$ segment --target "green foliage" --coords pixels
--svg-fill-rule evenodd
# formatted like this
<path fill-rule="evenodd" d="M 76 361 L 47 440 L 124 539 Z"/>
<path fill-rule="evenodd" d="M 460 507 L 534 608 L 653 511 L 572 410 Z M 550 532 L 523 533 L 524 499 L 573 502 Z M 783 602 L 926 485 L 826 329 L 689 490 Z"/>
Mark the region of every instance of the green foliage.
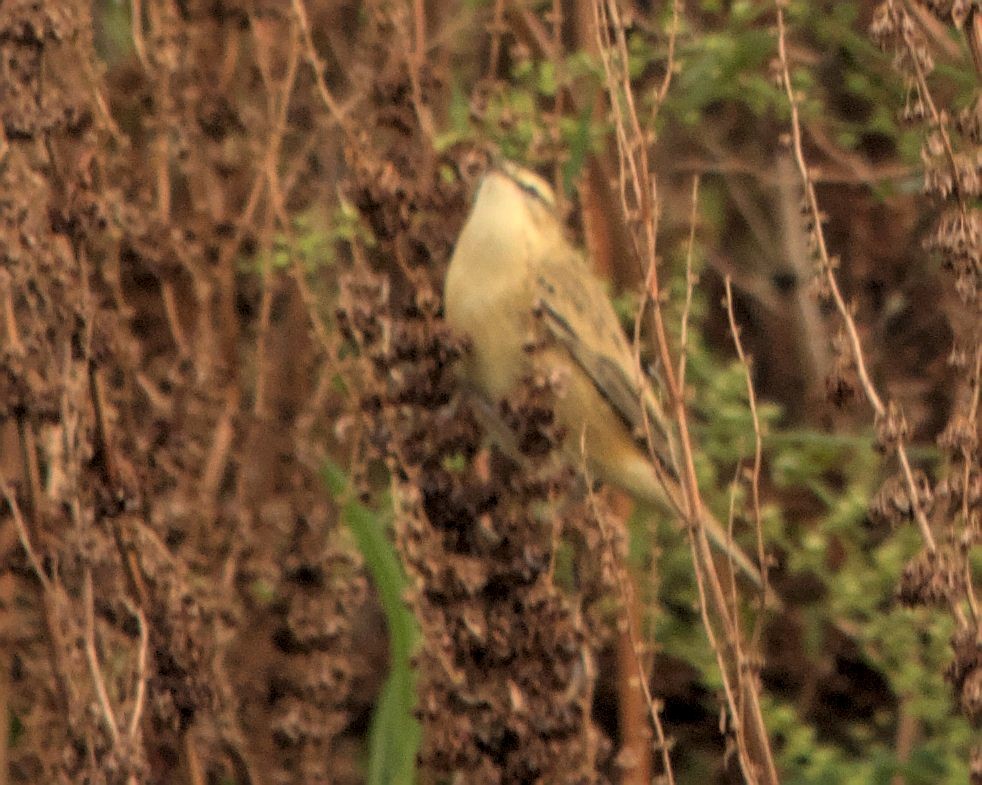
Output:
<path fill-rule="evenodd" d="M 460 141 L 476 137 L 492 141 L 506 158 L 533 163 L 538 159 L 551 160 L 558 158 L 563 162 L 563 186 L 570 191 L 589 154 L 601 149 L 609 131 L 608 124 L 593 117 L 593 102 L 588 96 L 598 94 L 601 88 L 601 71 L 599 66 L 586 52 L 575 52 L 557 62 L 520 58 L 511 66 L 511 80 L 506 89 L 495 90 L 490 94 L 486 108 L 476 126 L 472 120 L 469 99 L 459 83 L 452 87 L 446 127 L 435 140 L 436 150 L 443 150 Z M 579 115 L 556 114 L 553 108 L 567 90 L 582 98 Z"/>
<path fill-rule="evenodd" d="M 706 112 L 717 102 L 733 102 L 744 104 L 752 113 L 759 115 L 769 112 L 784 113 L 783 94 L 778 86 L 766 78 L 766 66 L 773 53 L 773 36 L 765 29 L 748 25 L 716 33 L 708 33 L 680 51 L 680 59 L 684 62 L 664 109 L 688 125 L 695 125 L 704 121 Z"/>
<path fill-rule="evenodd" d="M 784 783 L 889 783 L 899 773 L 906 783 L 965 782 L 971 731 L 957 712 L 943 673 L 950 657 L 948 625 L 935 614 L 898 608 L 892 598 L 904 565 L 920 545 L 916 531 L 910 528 L 874 538 L 866 507 L 882 479 L 883 458 L 872 450 L 869 432 L 839 437 L 811 430 L 783 430 L 782 413 L 776 405 L 759 402 L 760 425 L 764 438 L 764 484 L 772 501 L 761 512 L 766 541 L 782 555 L 788 573 L 812 576 L 825 592 L 819 601 L 798 609 L 805 649 L 817 672 L 833 667 L 828 650 L 829 629 L 841 624 L 849 629 L 865 666 L 881 675 L 886 685 L 885 707 L 895 700 L 901 708 L 854 721 L 839 717 L 834 738 L 787 699 L 767 698 L 767 722 L 774 736 Z M 676 52 L 677 72 L 666 102 L 659 108 L 657 133 L 681 127 L 696 141 L 708 135 L 744 134 L 763 161 L 790 120 L 787 98 L 772 69 L 777 52 L 772 6 L 744 0 L 703 0 L 682 19 Z M 807 136 L 813 131 L 848 154 L 874 152 L 919 167 L 922 130 L 908 128 L 897 119 L 908 89 L 890 65 L 891 56 L 871 43 L 856 3 L 819 3 L 791 0 L 786 7 L 794 84 Z M 578 53 L 559 64 L 528 59 L 514 61 L 508 87 L 492 93 L 478 128 L 472 126 L 466 92 L 458 87 L 451 100 L 449 141 L 480 135 L 496 142 L 504 155 L 519 160 L 564 159 L 564 184 L 568 189 L 590 151 L 600 149 L 610 128 L 589 113 L 557 119 L 552 112 L 557 94 L 568 86 L 584 97 L 601 85 L 597 65 Z M 697 471 L 709 505 L 725 521 L 732 492 L 741 529 L 745 529 L 749 495 L 745 485 L 729 488 L 739 468 L 751 465 L 755 433 L 747 402 L 744 368 L 708 349 L 700 329 L 709 307 L 697 287 L 686 348 L 690 421 L 697 444 Z M 634 565 L 643 570 L 657 550 L 656 581 L 642 582 L 642 591 L 658 591 L 662 604 L 644 597 L 653 615 L 647 621 L 662 649 L 700 667 L 706 684 L 719 687 L 719 675 L 694 608 L 697 599 L 686 540 L 673 526 L 650 528 L 642 510 L 631 527 L 630 551 Z M 628 32 L 629 72 L 637 84 L 643 123 L 667 60 L 666 15 L 671 4 L 660 4 L 661 23 L 634 25 Z M 669 292 L 663 308 L 676 347 L 686 287 L 680 257 L 670 253 L 665 269 Z M 940 65 L 932 77 L 963 107 L 976 86 L 974 72 Z M 700 204 L 711 228 L 731 208 L 727 191 L 707 178 Z M 922 729 L 904 762 L 898 760 L 894 742 L 900 711 Z M 624 325 L 632 327 L 639 297 L 629 292 L 614 299 Z M 913 177 L 875 186 L 883 195 L 895 188 L 918 190 L 921 183 Z M 807 512 L 786 519 L 781 500 L 793 500 Z M 734 243 L 749 243 L 746 233 Z"/>
<path fill-rule="evenodd" d="M 415 717 L 416 687 L 411 660 L 419 635 L 415 619 L 403 600 L 407 582 L 389 534 L 387 516 L 364 505 L 352 498 L 346 473 L 340 466 L 329 461 L 322 470 L 322 478 L 335 498 L 349 498 L 342 506 L 342 519 L 351 533 L 370 573 L 386 617 L 389 635 L 390 671 L 375 708 L 371 726 L 369 744 L 368 785 L 411 785 L 415 782 L 416 759 L 421 739 L 421 726 Z"/>
<path fill-rule="evenodd" d="M 794 575 L 813 575 L 825 589 L 821 601 L 796 609 L 806 653 L 817 674 L 835 667 L 827 649 L 830 628 L 846 628 L 865 664 L 885 681 L 884 707 L 898 701 L 898 713 L 882 709 L 869 719 L 838 718 L 834 738 L 790 701 L 770 694 L 764 707 L 784 782 L 805 785 L 832 783 L 888 783 L 899 773 L 908 784 L 966 782 L 971 730 L 957 711 L 944 674 L 950 655 L 951 624 L 943 614 L 897 607 L 893 596 L 904 565 L 920 546 L 919 535 L 912 526 L 871 543 L 867 507 L 882 478 L 882 457 L 872 449 L 872 433 L 840 436 L 803 429 L 783 430 L 780 408 L 758 401 L 764 451 L 763 484 L 777 500 L 763 508 L 762 523 L 769 548 L 783 552 L 787 570 Z M 697 469 L 705 500 L 725 522 L 737 465 L 751 466 L 755 434 L 747 400 L 744 370 L 736 361 L 722 359 L 707 347 L 700 328 L 710 308 L 700 287 L 694 288 L 686 350 L 690 423 L 697 446 Z M 655 569 L 661 600 L 648 622 L 661 649 L 700 668 L 705 685 L 718 689 L 722 682 L 695 609 L 698 601 L 687 541 L 674 527 L 663 526 L 652 532 L 644 528 L 642 514 L 632 524 L 631 551 L 636 565 L 654 546 L 662 552 Z M 682 252 L 670 253 L 660 272 L 669 292 L 663 311 L 673 342 L 677 345 L 686 286 Z M 895 742 L 900 711 L 922 729 L 904 762 L 898 760 Z M 814 511 L 803 521 L 784 518 L 780 498 L 808 498 Z M 737 521 L 749 520 L 749 493 L 744 484 L 736 492 Z M 680 782 L 697 782 L 697 767 L 678 773 Z M 621 307 L 630 323 L 631 298 L 622 298 Z M 753 536 L 737 539 L 752 548 Z M 695 268 L 701 267 L 697 248 Z"/>
<path fill-rule="evenodd" d="M 96 34 L 94 43 L 99 57 L 109 65 L 117 64 L 134 53 L 131 18 L 131 4 L 122 0 L 97 0 L 93 5 L 93 17 Z"/>
<path fill-rule="evenodd" d="M 856 3 L 816 3 L 794 0 L 787 4 L 786 15 L 790 35 L 789 46 L 806 56 L 792 57 L 792 82 L 798 94 L 803 123 L 813 124 L 846 150 L 858 150 L 880 137 L 896 147 L 902 160 L 914 166 L 919 162 L 920 131 L 903 126 L 897 116 L 906 96 L 906 87 L 890 65 L 890 54 L 879 51 L 858 19 L 859 7 Z M 725 3 L 712 0 L 699 4 L 703 14 L 682 16 L 675 54 L 676 68 L 672 88 L 659 112 L 659 124 L 678 123 L 700 134 L 712 133 L 716 117 L 741 118 L 743 127 L 766 127 L 773 122 L 785 125 L 790 117 L 785 92 L 772 69 L 777 55 L 772 6 L 744 1 Z M 628 33 L 629 71 L 639 82 L 663 71 L 667 56 L 667 18 L 657 27 L 637 26 Z M 966 105 L 976 82 L 971 72 L 939 66 L 935 75 L 962 97 L 957 105 Z M 644 110 L 651 111 L 654 90 L 639 90 Z M 774 137 L 773 124 L 767 136 Z"/>
<path fill-rule="evenodd" d="M 772 696 L 765 708 L 768 727 L 777 743 L 782 782 L 799 784 L 890 782 L 893 775 L 902 774 L 906 783 L 953 783 L 966 781 L 971 732 L 967 722 L 956 712 L 950 688 L 942 676 L 950 656 L 950 626 L 942 615 L 896 607 L 893 592 L 906 560 L 916 551 L 920 539 L 913 529 L 897 532 L 871 548 L 864 523 L 879 459 L 868 446 L 869 441 L 812 438 L 813 434 L 799 433 L 764 440 L 770 481 L 793 491 L 815 492 L 826 512 L 804 526 L 790 526 L 775 505 L 764 508 L 765 539 L 786 553 L 788 569 L 797 574 L 815 574 L 828 592 L 821 602 L 800 610 L 807 655 L 819 670 L 831 667 L 824 648 L 829 626 L 845 621 L 868 665 L 885 679 L 890 694 L 902 702 L 902 711 L 913 716 L 923 730 L 905 763 L 898 762 L 893 744 L 898 716 L 884 712 L 868 721 L 857 720 L 839 728 L 849 743 L 831 742 L 792 704 Z M 725 382 L 733 368 L 720 368 L 713 376 L 722 386 L 695 406 L 710 405 L 715 416 L 697 429 L 700 445 L 717 460 L 748 460 L 746 448 L 737 437 L 740 427 L 739 407 L 744 403 L 739 386 Z M 719 688 L 719 675 L 696 614 L 659 613 L 654 637 L 665 651 L 702 668 L 705 684 Z M 658 565 L 658 581 L 671 608 L 695 607 L 697 599 L 688 554 L 676 531 L 662 527 L 658 541 L 664 553 Z M 829 487 L 828 473 L 834 466 L 846 483 L 845 489 Z M 691 370 L 694 378 L 704 358 L 698 353 Z M 726 499 L 718 499 L 717 513 L 724 512 Z M 835 567 L 830 567 L 832 550 L 837 554 Z"/>
<path fill-rule="evenodd" d="M 338 243 L 350 243 L 356 240 L 366 247 L 372 247 L 375 242 L 373 235 L 364 225 L 363 220 L 354 205 L 342 198 L 329 220 L 316 211 L 309 211 L 292 216 L 290 233 L 278 232 L 267 254 L 260 254 L 253 260 L 242 260 L 241 265 L 244 271 L 259 273 L 268 268 L 274 271 L 289 270 L 296 262 L 307 276 L 313 276 L 334 265 L 337 258 Z"/>

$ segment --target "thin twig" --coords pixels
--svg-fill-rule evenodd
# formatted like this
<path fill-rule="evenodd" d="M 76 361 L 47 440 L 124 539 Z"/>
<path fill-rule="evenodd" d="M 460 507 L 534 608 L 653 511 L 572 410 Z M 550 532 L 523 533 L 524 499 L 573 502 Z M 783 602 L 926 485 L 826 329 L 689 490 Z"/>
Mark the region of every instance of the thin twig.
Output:
<path fill-rule="evenodd" d="M 340 105 L 334 97 L 324 79 L 324 65 L 316 50 L 314 45 L 306 10 L 304 0 L 292 0 L 292 5 L 300 27 L 304 53 L 313 73 L 318 93 L 332 118 L 341 128 L 350 141 L 356 138 L 348 118 L 348 107 Z"/>
<path fill-rule="evenodd" d="M 0 287 L 2 291 L 3 321 L 5 326 L 4 341 L 9 351 L 18 356 L 23 355 L 24 351 L 24 345 L 20 337 L 20 332 L 18 328 L 14 300 L 13 287 L 10 272 L 4 269 L 0 274 Z"/>
<path fill-rule="evenodd" d="M 20 508 L 15 494 L 10 487 L 1 467 L 0 468 L 0 489 L 10 509 L 21 546 L 44 592 L 48 594 L 51 590 L 50 582 L 36 553 L 31 542 L 30 532 Z"/>
<path fill-rule="evenodd" d="M 655 700 L 651 692 L 644 663 L 641 655 L 642 645 L 631 609 L 634 605 L 633 586 L 624 573 L 624 566 L 617 553 L 613 538 L 607 528 L 605 515 L 598 505 L 586 459 L 585 431 L 580 439 L 581 466 L 588 490 L 588 497 L 594 517 L 597 521 L 604 543 L 608 550 L 614 567 L 613 571 L 621 599 L 630 645 L 636 664 L 638 678 L 655 732 L 665 780 L 668 785 L 674 785 L 675 781 L 669 746 L 661 718 L 661 702 Z"/>
<path fill-rule="evenodd" d="M 413 18 L 413 32 L 410 46 L 404 57 L 411 87 L 413 107 L 421 133 L 428 143 L 423 149 L 428 155 L 432 150 L 432 145 L 436 135 L 436 129 L 431 110 L 424 100 L 420 70 L 425 63 L 426 51 L 426 24 L 425 5 L 423 0 L 412 0 Z M 407 37 L 399 36 L 400 40 Z"/>
<path fill-rule="evenodd" d="M 501 41 L 503 33 L 507 31 L 504 21 L 504 10 L 505 0 L 495 0 L 492 22 L 487 25 L 487 30 L 490 35 L 490 50 L 487 77 L 492 80 L 496 78 L 500 60 Z"/>
<path fill-rule="evenodd" d="M 656 93 L 656 99 L 654 103 L 652 120 L 656 119 L 658 110 L 664 102 L 671 84 L 675 68 L 675 57 L 677 38 L 680 25 L 681 7 L 680 0 L 673 0 L 672 7 L 672 21 L 669 29 L 668 48 L 666 59 L 666 69 L 661 83 Z"/>
<path fill-rule="evenodd" d="M 114 745 L 119 743 L 119 731 L 117 721 L 111 704 L 99 661 L 95 638 L 94 597 L 91 567 L 85 566 L 83 582 L 84 629 L 84 647 L 87 661 L 102 714 Z"/>
<path fill-rule="evenodd" d="M 762 517 L 760 498 L 760 479 L 762 468 L 762 451 L 763 439 L 751 369 L 751 361 L 745 353 L 740 336 L 740 329 L 736 322 L 734 309 L 731 278 L 727 275 L 724 280 L 726 299 L 726 308 L 731 334 L 738 357 L 744 372 L 749 406 L 754 432 L 754 457 L 750 483 L 752 507 L 760 568 L 761 581 L 760 602 L 763 610 L 769 592 L 767 558 L 764 545 Z"/>
<path fill-rule="evenodd" d="M 684 390 L 687 362 L 688 329 L 694 289 L 697 279 L 693 272 L 693 262 L 696 228 L 698 213 L 698 202 L 700 182 L 700 175 L 693 175 L 689 222 L 689 235 L 686 248 L 686 264 L 685 269 L 686 293 L 681 320 L 678 374 L 679 385 Z"/>
<path fill-rule="evenodd" d="M 160 283 L 161 287 L 161 297 L 165 315 L 179 355 L 182 359 L 191 357 L 190 345 L 181 321 L 174 284 L 171 280 L 162 279 Z"/>
<path fill-rule="evenodd" d="M 778 51 L 782 78 L 791 111 L 791 126 L 792 148 L 804 188 L 807 205 L 814 227 L 813 233 L 823 275 L 846 330 L 861 386 L 875 413 L 878 420 L 891 416 L 875 388 L 867 368 L 865 356 L 854 318 L 843 296 L 834 272 L 834 265 L 828 250 L 822 225 L 822 215 L 804 155 L 798 101 L 792 85 L 786 47 L 786 30 L 783 5 L 779 0 L 776 4 L 777 15 Z M 916 520 L 927 548 L 931 553 L 937 549 L 911 468 L 904 441 L 902 437 L 896 441 L 897 455 L 905 480 Z"/>
<path fill-rule="evenodd" d="M 130 16 L 131 20 L 131 36 L 135 52 L 143 68 L 147 73 L 151 72 L 151 66 L 147 55 L 143 29 L 143 15 L 142 0 L 131 0 Z"/>
<path fill-rule="evenodd" d="M 127 608 L 137 621 L 139 636 L 137 659 L 136 692 L 133 703 L 133 710 L 128 727 L 127 733 L 131 743 L 135 743 L 146 702 L 147 669 L 149 642 L 149 632 L 145 614 L 128 599 L 124 597 L 124 602 Z"/>
<path fill-rule="evenodd" d="M 277 85 L 269 64 L 270 38 L 261 32 L 254 17 L 249 16 L 257 53 L 257 61 L 268 99 L 267 106 L 271 130 L 263 158 L 262 169 L 268 188 L 273 191 L 279 181 L 280 151 L 288 126 L 288 111 L 300 63 L 300 30 L 298 24 L 291 24 L 286 72 Z M 273 297 L 271 275 L 272 269 L 271 249 L 275 218 L 272 211 L 267 211 L 262 249 L 261 292 L 256 344 L 255 390 L 252 413 L 261 420 L 266 410 L 267 364 L 267 352 Z"/>
<path fill-rule="evenodd" d="M 620 161 L 620 190 L 624 214 L 635 229 L 631 234 L 648 286 L 647 300 L 651 308 L 655 337 L 670 405 L 669 413 L 676 425 L 680 443 L 679 469 L 682 497 L 700 593 L 700 609 L 706 631 L 718 662 L 744 777 L 750 783 L 762 781 L 772 785 L 779 781 L 760 705 L 759 682 L 753 678 L 743 659 L 738 620 L 733 615 L 720 582 L 704 527 L 701 497 L 696 479 L 692 439 L 689 431 L 684 392 L 678 382 L 667 338 L 661 304 L 662 291 L 658 279 L 656 245 L 659 209 L 656 180 L 649 171 L 648 160 L 649 135 L 640 126 L 627 66 L 629 54 L 624 27 L 616 0 L 594 0 L 595 17 Z M 727 650 L 718 644 L 714 624 L 721 625 Z M 709 613 L 710 604 L 714 611 L 715 624 Z"/>
<path fill-rule="evenodd" d="M 896 13 L 894 4 L 892 0 L 887 4 L 897 20 L 897 26 L 909 53 L 918 87 L 919 94 L 929 109 L 933 126 L 939 132 L 951 172 L 956 175 L 960 169 L 951 139 L 947 129 L 947 125 L 936 105 L 928 85 L 921 60 L 917 55 L 917 49 L 915 42 L 911 40 L 911 30 Z M 963 217 L 967 216 L 968 208 L 961 187 L 955 187 L 953 193 L 958 203 L 959 210 Z"/>

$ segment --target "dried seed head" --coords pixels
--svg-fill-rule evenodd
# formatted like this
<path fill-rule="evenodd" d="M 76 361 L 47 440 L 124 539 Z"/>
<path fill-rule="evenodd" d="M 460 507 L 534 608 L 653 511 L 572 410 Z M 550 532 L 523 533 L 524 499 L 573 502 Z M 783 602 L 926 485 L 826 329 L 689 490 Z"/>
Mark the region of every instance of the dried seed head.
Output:
<path fill-rule="evenodd" d="M 854 376 L 842 373 L 838 366 L 826 377 L 826 397 L 835 407 L 840 409 L 844 408 L 857 397 L 857 389 L 854 383 Z"/>
<path fill-rule="evenodd" d="M 982 142 L 982 95 L 971 106 L 967 107 L 960 112 L 956 119 L 957 129 L 972 142 L 977 144 Z"/>
<path fill-rule="evenodd" d="M 885 453 L 890 454 L 895 451 L 897 444 L 901 441 L 905 442 L 909 440 L 910 432 L 908 424 L 900 406 L 894 401 L 889 401 L 885 415 L 877 417 L 875 425 L 876 439 L 875 445 L 877 449 Z"/>
<path fill-rule="evenodd" d="M 893 39 L 896 33 L 896 21 L 888 3 L 885 2 L 880 4 L 875 8 L 869 30 L 870 37 L 882 48 L 885 48 Z"/>
<path fill-rule="evenodd" d="M 938 444 L 955 460 L 969 459 L 976 465 L 979 435 L 976 422 L 972 421 L 964 413 L 957 413 L 950 421 L 945 429 L 938 437 Z"/>
<path fill-rule="evenodd" d="M 969 720 L 975 725 L 982 723 L 982 666 L 973 669 L 963 682 L 960 697 L 960 703 L 962 711 Z"/>
<path fill-rule="evenodd" d="M 955 370 L 959 371 L 963 371 L 967 369 L 970 355 L 967 347 L 956 339 L 953 343 L 952 348 L 947 359 L 948 364 Z"/>
<path fill-rule="evenodd" d="M 565 429 L 556 421 L 553 405 L 556 398 L 565 386 L 565 379 L 558 377 L 548 377 L 538 374 L 525 380 L 512 395 L 501 403 L 500 410 L 504 421 L 516 435 L 518 448 L 521 453 L 530 457 L 543 457 L 558 447 L 565 437 Z"/>
<path fill-rule="evenodd" d="M 923 550 L 906 565 L 897 593 L 898 600 L 903 604 L 911 607 L 924 606 L 933 606 L 948 607 L 950 602 L 959 600 L 965 593 L 964 567 L 959 555 L 948 548 L 940 548 L 934 551 Z"/>
<path fill-rule="evenodd" d="M 946 678 L 953 686 L 956 694 L 961 694 L 965 683 L 973 673 L 977 674 L 982 667 L 982 643 L 978 639 L 975 628 L 968 627 L 958 631 L 952 636 L 951 645 L 954 656 L 945 674 Z"/>
<path fill-rule="evenodd" d="M 905 122 L 914 123 L 918 123 L 924 120 L 927 115 L 927 106 L 920 96 L 915 94 L 908 94 L 901 112 L 901 117 Z"/>
<path fill-rule="evenodd" d="M 886 480 L 871 501 L 870 512 L 893 526 L 909 521 L 914 517 L 915 503 L 911 498 L 910 490 L 903 475 L 898 474 Z M 931 484 L 926 475 L 918 469 L 914 473 L 917 496 L 916 503 L 920 505 L 926 514 L 930 514 L 933 503 L 933 494 Z"/>

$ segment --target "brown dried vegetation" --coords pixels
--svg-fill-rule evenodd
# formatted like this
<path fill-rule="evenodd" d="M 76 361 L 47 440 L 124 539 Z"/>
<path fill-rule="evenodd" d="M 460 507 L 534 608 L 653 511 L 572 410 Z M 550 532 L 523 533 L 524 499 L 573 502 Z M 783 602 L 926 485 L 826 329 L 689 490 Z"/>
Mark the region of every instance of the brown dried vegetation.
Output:
<path fill-rule="evenodd" d="M 440 281 L 468 205 L 467 150 L 434 153 L 434 120 L 448 100 L 447 55 L 425 48 L 425 25 L 398 4 L 133 0 L 132 52 L 116 63 L 100 57 L 90 2 L 5 0 L 0 9 L 0 719 L 16 718 L 16 745 L 0 740 L 0 782 L 360 783 L 365 729 L 386 668 L 384 621 L 363 567 L 320 475 L 326 458 L 342 456 L 355 493 L 365 500 L 392 495 L 395 543 L 411 583 L 406 599 L 422 630 L 417 666 L 422 771 L 433 780 L 451 773 L 475 783 L 600 783 L 624 779 L 615 723 L 598 695 L 614 691 L 600 663 L 610 661 L 626 591 L 620 583 L 624 543 L 603 502 L 553 455 L 563 435 L 552 420 L 553 379 L 534 377 L 499 408 L 502 421 L 517 434 L 521 462 L 486 449 L 481 418 L 455 384 L 453 364 L 468 347 L 441 322 Z M 924 160 L 927 188 L 946 204 L 930 242 L 951 278 L 925 340 L 951 328 L 950 372 L 934 373 L 935 388 L 957 376 L 950 419 L 938 439 L 950 468 L 937 482 L 902 457 L 913 430 L 897 403 L 875 406 L 878 445 L 902 467 L 874 499 L 873 512 L 894 526 L 917 521 L 926 545 L 900 578 L 901 602 L 945 608 L 957 619 L 949 677 L 968 719 L 982 718 L 982 652 L 968 551 L 978 544 L 982 481 L 979 470 L 980 272 L 978 109 L 953 117 L 934 107 L 923 81 L 931 59 L 904 11 L 885 2 L 873 28 L 911 77 L 910 120 L 927 124 Z M 688 731 L 717 751 L 713 704 L 684 665 L 642 655 L 661 691 L 648 706 L 657 721 L 660 696 L 680 695 L 667 713 L 698 715 Z M 297 243 L 300 222 L 324 222 L 339 202 L 355 207 L 371 240 L 349 242 L 343 272 L 322 258 Z M 825 382 L 835 404 L 877 400 L 846 316 Z M 525 12 L 512 19 L 519 43 L 503 54 L 501 24 L 487 36 L 492 75 L 505 54 L 516 60 L 551 43 Z M 759 654 L 727 639 L 720 657 L 752 699 L 761 691 Z M 792 653 L 776 657 L 764 674 L 802 695 L 816 678 Z M 965 31 L 973 51 L 979 15 L 973 3 L 923 3 L 924 7 Z M 795 650 L 790 620 L 767 634 L 776 649 Z M 493 86 L 481 83 L 471 107 L 479 115 Z M 805 710 L 819 716 L 834 700 L 818 696 Z M 747 731 L 732 712 L 726 743 Z M 820 255 L 819 273 L 838 273 L 838 260 Z M 868 699 L 870 714 L 894 700 L 879 693 Z M 869 229 L 877 216 L 838 216 Z M 813 244 L 821 216 L 806 209 Z"/>
<path fill-rule="evenodd" d="M 268 259 L 278 214 L 322 200 L 332 153 L 311 132 L 312 79 L 298 84 L 297 26 L 274 5 L 264 11 L 210 3 L 148 4 L 136 42 L 137 57 L 103 75 L 94 47 L 90 4 L 12 2 L 0 9 L 3 72 L 2 227 L 2 490 L 5 503 L 3 600 L 5 617 L 4 707 L 24 725 L 9 770 L 14 781 L 76 782 L 197 781 L 208 771 L 236 770 L 260 781 L 288 775 L 309 782 L 357 781 L 344 733 L 352 722 L 355 683 L 374 681 L 378 664 L 349 656 L 360 637 L 378 634 L 364 619 L 370 597 L 356 557 L 339 539 L 335 510 L 318 479 L 318 446 L 331 431 L 330 342 L 318 345 L 314 301 L 297 278 L 264 269 L 260 285 L 239 266 Z M 302 366 L 289 361 L 300 353 L 317 360 Z"/>

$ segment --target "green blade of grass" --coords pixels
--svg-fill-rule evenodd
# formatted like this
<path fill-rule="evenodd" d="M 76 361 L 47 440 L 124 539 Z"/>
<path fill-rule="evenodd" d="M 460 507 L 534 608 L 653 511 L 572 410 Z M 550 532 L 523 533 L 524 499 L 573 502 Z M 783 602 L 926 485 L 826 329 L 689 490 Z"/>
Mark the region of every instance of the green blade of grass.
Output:
<path fill-rule="evenodd" d="M 389 633 L 390 671 L 379 697 L 371 723 L 369 740 L 368 785 L 414 785 L 416 778 L 416 760 L 422 734 L 420 725 L 415 716 L 416 686 L 411 659 L 418 637 L 416 621 L 402 599 L 407 581 L 395 551 L 377 512 L 355 501 L 349 501 L 342 507 L 342 519 L 352 534 L 377 590 L 386 619 Z M 340 476 L 336 466 L 326 466 L 324 472 L 325 481 L 338 496 Z"/>

